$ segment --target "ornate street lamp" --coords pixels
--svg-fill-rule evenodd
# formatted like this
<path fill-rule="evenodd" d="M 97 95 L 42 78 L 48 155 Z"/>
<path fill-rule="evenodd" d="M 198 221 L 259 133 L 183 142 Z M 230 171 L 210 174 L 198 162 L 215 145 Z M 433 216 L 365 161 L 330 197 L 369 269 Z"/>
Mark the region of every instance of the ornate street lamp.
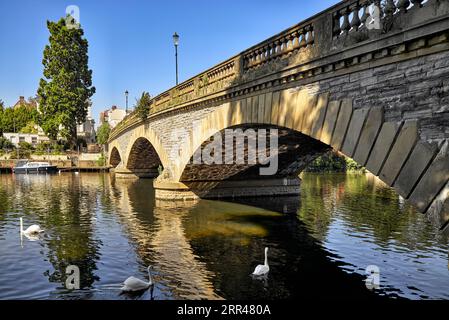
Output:
<path fill-rule="evenodd" d="M 178 52 L 179 38 L 180 38 L 178 34 L 175 32 L 173 36 L 173 41 L 175 46 L 175 50 L 176 68 L 176 85 L 178 85 Z"/>
<path fill-rule="evenodd" d="M 128 111 L 128 98 L 129 94 L 128 90 L 125 91 L 126 103 L 126 114 Z"/>

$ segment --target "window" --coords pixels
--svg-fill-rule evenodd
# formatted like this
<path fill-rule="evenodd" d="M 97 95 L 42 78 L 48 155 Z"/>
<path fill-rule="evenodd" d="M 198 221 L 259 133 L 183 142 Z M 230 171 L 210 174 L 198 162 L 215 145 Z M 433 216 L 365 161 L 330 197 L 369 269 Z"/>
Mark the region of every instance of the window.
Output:
<path fill-rule="evenodd" d="M 19 137 L 19 144 L 21 142 L 25 142 L 25 137 Z"/>
<path fill-rule="evenodd" d="M 32 137 L 32 144 L 37 144 L 37 137 Z"/>

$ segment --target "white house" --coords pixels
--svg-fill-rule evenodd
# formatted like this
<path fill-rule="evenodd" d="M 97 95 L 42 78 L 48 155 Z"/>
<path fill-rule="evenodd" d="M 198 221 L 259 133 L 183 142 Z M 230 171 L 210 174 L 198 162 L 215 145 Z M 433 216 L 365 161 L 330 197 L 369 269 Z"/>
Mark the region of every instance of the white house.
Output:
<path fill-rule="evenodd" d="M 39 134 L 41 133 L 35 134 L 34 134 L 12 133 L 3 133 L 3 137 L 7 139 L 13 143 L 17 148 L 20 142 L 27 142 L 31 144 L 35 147 L 38 143 L 46 141 L 49 141 L 49 138 L 44 134 Z"/>
<path fill-rule="evenodd" d="M 105 110 L 106 111 L 100 113 L 100 120 L 101 124 L 105 122 L 108 122 L 111 128 L 113 128 L 120 122 L 124 119 L 129 112 L 127 114 L 126 110 L 117 108 L 117 106 L 112 106 L 111 109 Z"/>

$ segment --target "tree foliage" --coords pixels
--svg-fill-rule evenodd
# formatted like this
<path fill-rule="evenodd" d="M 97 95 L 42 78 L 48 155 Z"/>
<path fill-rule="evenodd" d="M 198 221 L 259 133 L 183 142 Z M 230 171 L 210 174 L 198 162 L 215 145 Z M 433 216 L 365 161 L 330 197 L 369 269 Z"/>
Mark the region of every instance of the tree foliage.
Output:
<path fill-rule="evenodd" d="M 38 92 L 40 100 L 40 124 L 45 133 L 55 141 L 59 134 L 67 139 L 72 147 L 76 146 L 77 124 L 85 122 L 89 104 L 89 100 L 95 92 L 95 87 L 92 86 L 92 72 L 88 66 L 88 42 L 84 37 L 84 32 L 82 28 L 67 28 L 66 19 L 62 18 L 57 22 L 48 21 L 47 26 L 50 32 L 49 45 L 45 46 L 43 62 L 44 69 L 43 73 L 44 77 L 40 81 Z"/>
<path fill-rule="evenodd" d="M 36 124 L 33 119 L 26 124 L 26 126 L 22 127 L 19 132 L 25 134 L 36 134 L 38 133 L 38 129 L 36 129 Z"/>
<path fill-rule="evenodd" d="M 9 140 L 3 137 L 0 137 L 0 149 L 3 150 L 11 150 L 15 148 L 14 144 Z"/>
<path fill-rule="evenodd" d="M 150 112 L 151 98 L 150 94 L 147 92 L 143 92 L 141 98 L 137 100 L 136 111 L 139 116 L 142 120 L 146 120 Z"/>
<path fill-rule="evenodd" d="M 97 142 L 101 145 L 103 145 L 107 144 L 107 140 L 108 141 L 111 129 L 109 124 L 108 122 L 104 122 L 99 128 L 97 131 Z"/>
<path fill-rule="evenodd" d="M 38 116 L 38 112 L 36 108 L 31 105 L 24 104 L 13 108 L 5 108 L 7 109 L 0 108 L 0 132 L 21 132 L 24 127 L 31 126 L 31 123 L 36 123 Z M 31 131 L 27 133 L 32 133 Z"/>

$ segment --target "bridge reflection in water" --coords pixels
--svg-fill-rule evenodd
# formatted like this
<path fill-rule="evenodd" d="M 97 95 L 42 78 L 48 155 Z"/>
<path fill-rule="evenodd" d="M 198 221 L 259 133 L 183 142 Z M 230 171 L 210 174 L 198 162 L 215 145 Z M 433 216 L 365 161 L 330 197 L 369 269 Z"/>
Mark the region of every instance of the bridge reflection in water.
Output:
<path fill-rule="evenodd" d="M 449 283 L 447 264 L 447 240 L 437 235 L 421 215 L 398 199 L 394 191 L 377 180 L 360 175 L 304 175 L 301 199 L 281 197 L 254 201 L 247 199 L 244 204 L 208 200 L 180 203 L 155 201 L 151 180 L 126 181 L 113 179 L 108 175 L 84 174 L 78 175 L 65 174 L 60 176 L 0 176 L 0 298 L 79 299 L 151 299 L 148 292 L 140 296 L 120 295 L 119 283 L 131 275 L 146 278 L 146 265 L 154 265 L 156 285 L 154 299 L 222 299 L 333 298 L 372 298 L 385 296 L 449 298 L 445 289 Z M 40 242 L 25 242 L 22 249 L 17 236 L 18 216 L 23 216 L 27 224 L 38 223 L 48 232 Z M 70 292 L 63 289 L 66 265 L 75 264 L 81 268 L 83 290 Z M 382 273 L 382 288 L 377 294 L 366 290 L 364 269 L 370 264 L 378 264 Z M 249 276 L 256 264 L 263 261 L 264 246 L 270 247 L 270 275 L 266 281 L 254 280 Z"/>

